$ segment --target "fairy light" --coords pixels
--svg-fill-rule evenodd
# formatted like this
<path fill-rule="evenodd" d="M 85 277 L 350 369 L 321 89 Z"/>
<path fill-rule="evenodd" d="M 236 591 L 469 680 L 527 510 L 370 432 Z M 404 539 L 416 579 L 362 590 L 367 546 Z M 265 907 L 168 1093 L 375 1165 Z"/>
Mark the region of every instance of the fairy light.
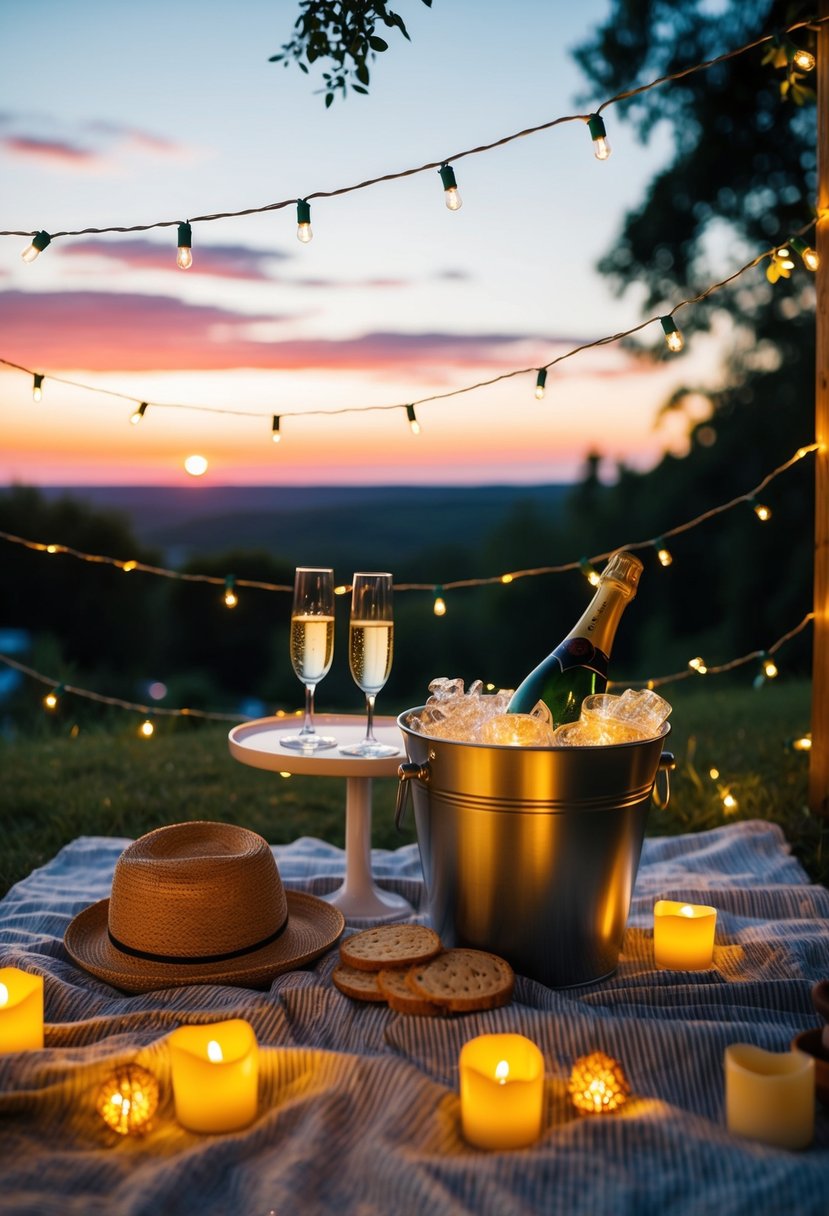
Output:
<path fill-rule="evenodd" d="M 350 585 L 340 584 L 334 588 L 334 594 L 337 596 L 342 596 L 346 595 L 350 593 L 351 589 Z"/>
<path fill-rule="evenodd" d="M 762 522 L 767 522 L 772 516 L 772 512 L 771 508 L 764 504 L 759 502 L 751 495 L 748 500 L 757 518 Z"/>
<path fill-rule="evenodd" d="M 148 402 L 141 402 L 129 418 L 132 425 L 136 425 L 140 423 L 146 413 L 148 406 Z"/>
<path fill-rule="evenodd" d="M 800 257 L 805 267 L 812 272 L 816 272 L 820 264 L 819 254 L 801 237 L 792 237 L 789 241 L 789 245 Z"/>
<path fill-rule="evenodd" d="M 581 558 L 578 563 L 580 570 L 591 586 L 598 586 L 600 579 L 600 575 L 592 565 L 587 558 Z"/>
<path fill-rule="evenodd" d="M 37 259 L 42 251 L 46 249 L 51 242 L 51 235 L 45 231 L 41 230 L 33 236 L 31 242 L 22 252 L 21 256 L 23 261 L 27 263 L 32 263 Z"/>
<path fill-rule="evenodd" d="M 812 745 L 811 733 L 807 732 L 791 741 L 791 746 L 794 751 L 803 752 L 810 752 Z"/>
<path fill-rule="evenodd" d="M 411 431 L 415 435 L 420 434 L 421 428 L 416 416 L 414 404 L 410 404 L 406 406 L 406 412 Z"/>
<path fill-rule="evenodd" d="M 306 244 L 310 243 L 313 238 L 313 231 L 311 225 L 311 210 L 310 205 L 306 199 L 297 199 L 297 238 L 301 243 Z"/>
<path fill-rule="evenodd" d="M 238 596 L 235 590 L 235 575 L 229 574 L 225 577 L 224 594 L 223 598 L 225 606 L 231 609 L 238 605 Z"/>
<path fill-rule="evenodd" d="M 715 767 L 711 767 L 709 771 L 709 776 L 712 781 L 718 780 L 720 773 L 719 769 Z"/>
<path fill-rule="evenodd" d="M 721 799 L 724 810 L 728 813 L 732 813 L 738 809 L 739 805 L 738 801 L 730 791 L 725 791 L 722 795 Z"/>
<path fill-rule="evenodd" d="M 760 668 L 754 682 L 754 686 L 758 688 L 762 686 L 766 681 L 777 677 L 779 673 L 778 667 L 774 660 L 769 653 L 764 651 L 761 655 Z"/>
<path fill-rule="evenodd" d="M 433 593 L 433 612 L 436 617 L 442 617 L 446 614 L 447 608 L 443 595 L 443 587 L 440 585 L 435 585 Z"/>
<path fill-rule="evenodd" d="M 656 550 L 658 560 L 663 567 L 667 567 L 671 565 L 673 561 L 673 557 L 670 551 L 666 546 L 662 538 L 657 538 L 654 542 L 654 546 Z"/>
<path fill-rule="evenodd" d="M 192 229 L 189 222 L 183 222 L 178 225 L 177 250 L 177 265 L 180 269 L 185 270 L 189 269 L 192 265 Z"/>
<path fill-rule="evenodd" d="M 281 442 L 280 419 L 280 415 L 273 415 L 272 420 L 272 442 L 277 443 Z"/>
<path fill-rule="evenodd" d="M 34 373 L 33 376 L 33 380 L 32 397 L 34 402 L 41 402 L 43 395 L 43 388 L 44 374 Z"/>
<path fill-rule="evenodd" d="M 796 48 L 791 56 L 794 66 L 805 72 L 812 71 L 816 65 L 816 61 L 815 57 L 811 52 L 804 48 Z"/>
<path fill-rule="evenodd" d="M 514 580 L 514 576 L 510 573 L 505 573 L 500 576 L 500 581 L 503 585 L 507 585 L 511 584 Z"/>
<path fill-rule="evenodd" d="M 157 1109 L 159 1100 L 159 1085 L 155 1077 L 147 1070 L 136 1064 L 128 1064 L 120 1068 L 102 1083 L 96 1098 L 96 1110 L 108 1127 L 121 1135 L 141 1134 L 149 1130 L 150 1122 Z"/>
<path fill-rule="evenodd" d="M 547 375 L 547 368 L 542 368 L 538 370 L 535 389 L 535 399 L 540 400 L 544 399 L 545 394 Z"/>
<path fill-rule="evenodd" d="M 121 565 L 122 572 L 129 573 L 135 570 L 138 566 L 138 562 L 134 559 L 125 560 Z"/>
<path fill-rule="evenodd" d="M 146 718 L 139 728 L 138 733 L 140 737 L 148 739 L 152 737 L 155 731 L 154 725 L 150 718 Z"/>
<path fill-rule="evenodd" d="M 765 273 L 769 282 L 773 284 L 782 278 L 789 279 L 795 266 L 791 256 L 791 252 L 787 245 L 776 247 L 769 255 L 770 261 Z"/>
<path fill-rule="evenodd" d="M 688 661 L 688 667 L 702 675 L 707 674 L 708 668 L 702 657 L 697 656 Z"/>
<path fill-rule="evenodd" d="M 602 1051 L 596 1051 L 575 1060 L 568 1083 L 568 1090 L 573 1107 L 582 1115 L 611 1113 L 619 1109 L 626 1101 L 630 1093 L 630 1086 L 620 1063 Z"/>
<path fill-rule="evenodd" d="M 54 712 L 58 708 L 61 693 L 63 690 L 63 685 L 57 685 L 46 694 L 43 698 L 43 702 L 44 708 L 50 712 Z"/>
<path fill-rule="evenodd" d="M 673 318 L 670 314 L 660 317 L 660 322 L 664 332 L 666 344 L 669 350 L 674 353 L 682 351 L 684 347 L 684 339 Z"/>
<path fill-rule="evenodd" d="M 590 135 L 593 141 L 595 158 L 601 161 L 607 160 L 611 154 L 611 148 L 607 136 L 605 122 L 599 113 L 593 113 L 587 117 L 587 123 Z"/>
<path fill-rule="evenodd" d="M 439 173 L 445 193 L 445 203 L 447 208 L 451 211 L 458 211 L 462 206 L 462 200 L 458 191 L 456 178 L 452 166 L 444 163 L 439 169 Z"/>

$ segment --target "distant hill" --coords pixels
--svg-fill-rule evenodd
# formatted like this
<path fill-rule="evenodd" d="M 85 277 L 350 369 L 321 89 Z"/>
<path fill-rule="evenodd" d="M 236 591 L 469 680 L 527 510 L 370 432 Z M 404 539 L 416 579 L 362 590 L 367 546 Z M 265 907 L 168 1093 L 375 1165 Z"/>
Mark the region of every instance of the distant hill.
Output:
<path fill-rule="evenodd" d="M 192 557 L 239 549 L 265 551 L 292 564 L 332 565 L 339 569 L 362 568 L 367 563 L 394 569 L 401 559 L 416 557 L 420 552 L 451 544 L 474 548 L 509 515 L 517 503 L 533 501 L 541 512 L 556 512 L 570 487 L 567 483 L 541 486 L 431 487 L 205 487 L 49 487 L 41 491 L 50 498 L 64 495 L 127 514 L 139 541 L 162 551 L 164 562 L 176 567 Z"/>

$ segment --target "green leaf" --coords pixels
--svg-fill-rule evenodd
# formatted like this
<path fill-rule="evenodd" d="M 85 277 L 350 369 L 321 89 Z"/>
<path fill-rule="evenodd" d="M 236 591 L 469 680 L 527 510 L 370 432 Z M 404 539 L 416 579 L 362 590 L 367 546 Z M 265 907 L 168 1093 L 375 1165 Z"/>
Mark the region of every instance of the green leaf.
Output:
<path fill-rule="evenodd" d="M 373 36 L 369 38 L 369 44 L 372 50 L 379 52 L 385 52 L 388 48 L 388 43 L 378 36 Z"/>
<path fill-rule="evenodd" d="M 328 92 L 325 96 L 325 107 L 329 108 L 333 102 L 334 98 L 334 93 Z"/>
<path fill-rule="evenodd" d="M 355 74 L 358 80 L 364 85 L 368 85 L 370 77 L 369 70 L 364 61 L 362 61 L 356 65 Z"/>
<path fill-rule="evenodd" d="M 367 95 L 369 90 L 361 86 L 352 84 L 352 88 L 355 92 L 366 95 Z"/>

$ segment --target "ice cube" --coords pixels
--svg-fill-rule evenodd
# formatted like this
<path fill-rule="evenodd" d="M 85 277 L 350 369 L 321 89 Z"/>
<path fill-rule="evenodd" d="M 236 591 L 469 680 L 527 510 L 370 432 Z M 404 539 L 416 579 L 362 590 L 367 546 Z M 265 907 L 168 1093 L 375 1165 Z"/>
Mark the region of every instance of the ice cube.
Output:
<path fill-rule="evenodd" d="M 605 723 L 613 721 L 635 727 L 643 737 L 651 738 L 660 734 L 663 724 L 671 713 L 671 705 L 652 690 L 646 689 L 637 690 L 627 689 L 621 696 L 605 693 L 592 695 L 585 698 L 581 708 L 581 718 L 588 722 Z"/>
<path fill-rule="evenodd" d="M 482 681 L 476 680 L 470 686 L 469 692 L 464 693 L 464 680 L 441 677 L 432 681 L 429 686 L 431 694 L 421 714 L 413 716 L 410 721 L 413 729 L 429 736 L 465 742 L 479 742 L 482 725 L 495 715 L 505 713 L 511 694 L 507 691 L 484 695 Z"/>
<path fill-rule="evenodd" d="M 480 733 L 480 742 L 488 744 L 519 746 L 551 746 L 554 742 L 552 726 L 537 716 L 512 713 L 497 713 L 483 723 Z"/>
<path fill-rule="evenodd" d="M 582 716 L 578 721 L 564 724 L 554 731 L 553 742 L 555 746 L 605 746 L 614 744 L 644 741 L 649 735 L 633 724 L 611 718 L 603 718 L 595 717 L 591 719 Z"/>

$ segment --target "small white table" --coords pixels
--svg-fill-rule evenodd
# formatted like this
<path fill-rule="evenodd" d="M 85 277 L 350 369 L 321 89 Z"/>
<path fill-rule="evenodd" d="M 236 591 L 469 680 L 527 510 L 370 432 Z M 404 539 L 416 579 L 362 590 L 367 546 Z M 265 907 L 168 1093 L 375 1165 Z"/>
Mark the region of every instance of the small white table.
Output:
<path fill-rule="evenodd" d="M 397 775 L 399 764 L 406 759 L 402 735 L 393 717 L 374 718 L 374 732 L 378 740 L 400 748 L 399 755 L 381 758 L 364 758 L 341 755 L 337 748 L 308 753 L 282 747 L 279 736 L 297 731 L 298 719 L 291 716 L 257 719 L 232 728 L 228 735 L 231 755 L 242 763 L 265 770 L 302 775 L 346 777 L 346 826 L 345 839 L 346 873 L 342 885 L 324 898 L 338 907 L 346 918 L 400 919 L 413 914 L 414 909 L 403 897 L 378 887 L 371 876 L 371 846 L 372 778 Z M 357 743 L 365 736 L 366 717 L 314 713 L 317 731 L 335 736 L 340 744 Z"/>

